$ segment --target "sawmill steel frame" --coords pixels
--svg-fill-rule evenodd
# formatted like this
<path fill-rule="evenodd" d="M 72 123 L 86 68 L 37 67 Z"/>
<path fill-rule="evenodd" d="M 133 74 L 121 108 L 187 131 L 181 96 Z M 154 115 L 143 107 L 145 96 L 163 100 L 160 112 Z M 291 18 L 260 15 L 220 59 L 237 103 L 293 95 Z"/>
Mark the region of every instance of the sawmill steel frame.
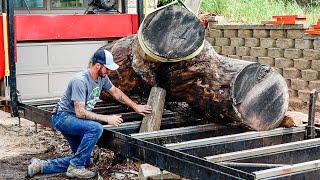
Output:
<path fill-rule="evenodd" d="M 158 167 L 162 170 L 167 170 L 185 177 L 193 179 L 208 179 L 213 177 L 221 179 L 253 179 L 296 178 L 307 177 L 310 179 L 314 179 L 320 175 L 319 160 L 316 159 L 317 153 L 320 149 L 320 139 L 305 140 L 308 136 L 306 133 L 310 126 L 304 126 L 292 128 L 278 128 L 273 130 L 261 132 L 245 132 L 242 128 L 237 125 L 233 124 L 227 126 L 213 123 L 207 120 L 200 119 L 196 119 L 191 122 L 186 119 L 181 119 L 180 115 L 174 112 L 166 110 L 162 119 L 161 130 L 147 133 L 138 133 L 142 117 L 131 111 L 132 110 L 116 103 L 111 103 L 105 104 L 101 103 L 93 110 L 98 113 L 109 114 L 115 113 L 123 115 L 125 122 L 118 127 L 108 125 L 104 125 L 104 132 L 99 142 L 100 147 L 108 148 L 126 157 L 142 161 Z M 43 124 L 51 127 L 51 109 L 54 107 L 57 100 L 48 100 L 44 101 L 33 101 L 19 103 L 19 111 L 22 117 L 32 120 L 37 123 Z M 280 157 L 286 157 L 293 154 L 296 159 L 294 163 L 286 162 L 265 162 L 264 159 L 276 159 Z M 243 152 L 259 152 L 257 156 L 242 155 Z M 230 158 L 218 161 L 211 160 L 215 157 L 220 157 L 228 157 Z M 316 154 L 308 159 L 310 153 Z M 278 149 L 275 151 L 267 150 L 265 149 Z M 226 133 L 227 128 L 231 133 Z M 195 152 L 202 152 L 198 154 Z"/>

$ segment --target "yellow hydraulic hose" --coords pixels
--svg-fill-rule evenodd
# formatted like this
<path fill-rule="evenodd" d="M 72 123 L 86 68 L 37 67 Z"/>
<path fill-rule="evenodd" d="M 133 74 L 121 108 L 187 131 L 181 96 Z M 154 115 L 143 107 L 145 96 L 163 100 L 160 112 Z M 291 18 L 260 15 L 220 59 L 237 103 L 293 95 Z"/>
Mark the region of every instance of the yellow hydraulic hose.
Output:
<path fill-rule="evenodd" d="M 7 19 L 7 15 L 6 13 L 2 13 L 3 27 L 3 38 L 4 52 L 5 68 L 5 75 L 6 77 L 10 76 L 9 62 L 8 51 L 8 34 Z"/>

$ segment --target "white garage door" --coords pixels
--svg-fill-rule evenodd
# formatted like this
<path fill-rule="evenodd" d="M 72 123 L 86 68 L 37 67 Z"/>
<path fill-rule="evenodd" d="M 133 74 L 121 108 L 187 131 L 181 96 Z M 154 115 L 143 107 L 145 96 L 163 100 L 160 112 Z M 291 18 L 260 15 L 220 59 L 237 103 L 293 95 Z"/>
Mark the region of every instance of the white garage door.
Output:
<path fill-rule="evenodd" d="M 87 68 L 89 60 L 93 53 L 99 48 L 107 44 L 107 41 L 82 41 L 80 42 L 67 42 L 45 43 L 19 43 L 17 47 L 18 58 L 17 69 L 17 88 L 20 92 L 22 100 L 31 99 L 60 97 L 63 93 L 70 78 L 75 74 Z"/>

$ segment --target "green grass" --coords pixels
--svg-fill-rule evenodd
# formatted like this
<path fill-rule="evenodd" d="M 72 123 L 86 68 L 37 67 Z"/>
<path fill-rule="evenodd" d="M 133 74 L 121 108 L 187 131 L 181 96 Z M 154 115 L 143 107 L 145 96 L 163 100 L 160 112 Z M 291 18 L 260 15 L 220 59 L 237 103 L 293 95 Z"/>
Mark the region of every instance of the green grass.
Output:
<path fill-rule="evenodd" d="M 218 13 L 224 16 L 228 20 L 232 22 L 238 23 L 255 24 L 259 24 L 263 21 L 268 20 L 272 20 L 272 15 L 307 15 L 307 23 L 311 25 L 315 23 L 320 17 L 320 6 L 308 7 L 303 8 L 297 4 L 295 0 L 288 1 L 286 2 L 282 0 L 203 0 L 200 11 L 205 12 L 209 12 Z M 313 0 L 318 4 L 320 5 L 320 0 Z"/>

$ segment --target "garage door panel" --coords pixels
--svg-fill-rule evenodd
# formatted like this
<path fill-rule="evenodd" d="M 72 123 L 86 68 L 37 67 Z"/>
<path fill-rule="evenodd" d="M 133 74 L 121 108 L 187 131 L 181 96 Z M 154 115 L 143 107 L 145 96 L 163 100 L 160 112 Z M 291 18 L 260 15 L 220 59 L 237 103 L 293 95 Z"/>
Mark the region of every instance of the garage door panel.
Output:
<path fill-rule="evenodd" d="M 55 94 L 60 94 L 62 95 L 66 88 L 69 81 L 77 72 L 67 72 L 65 73 L 53 73 L 49 75 L 49 89 L 50 93 Z"/>
<path fill-rule="evenodd" d="M 31 74 L 29 75 L 21 75 L 17 76 L 17 88 L 22 96 L 22 98 L 33 97 L 48 97 L 49 93 L 48 80 L 48 74 Z"/>
<path fill-rule="evenodd" d="M 94 52 L 98 49 L 104 45 L 101 43 L 93 43 L 91 44 L 50 44 L 49 47 L 49 65 L 53 67 L 76 67 L 83 68 L 87 66 L 89 60 Z"/>
<path fill-rule="evenodd" d="M 47 55 L 48 57 L 47 50 L 47 46 L 45 45 L 38 45 L 36 46 L 18 46 L 17 49 L 18 50 L 17 57 L 18 62 L 16 67 L 17 69 L 17 71 L 27 69 L 36 69 L 46 67 L 48 66 L 48 60 Z"/>
<path fill-rule="evenodd" d="M 89 60 L 96 50 L 109 42 L 105 41 L 77 41 L 75 42 L 38 42 L 19 43 L 18 46 L 17 80 L 17 87 L 23 100 L 41 98 L 61 97 L 70 79 L 77 73 L 85 69 L 86 69 Z"/>

